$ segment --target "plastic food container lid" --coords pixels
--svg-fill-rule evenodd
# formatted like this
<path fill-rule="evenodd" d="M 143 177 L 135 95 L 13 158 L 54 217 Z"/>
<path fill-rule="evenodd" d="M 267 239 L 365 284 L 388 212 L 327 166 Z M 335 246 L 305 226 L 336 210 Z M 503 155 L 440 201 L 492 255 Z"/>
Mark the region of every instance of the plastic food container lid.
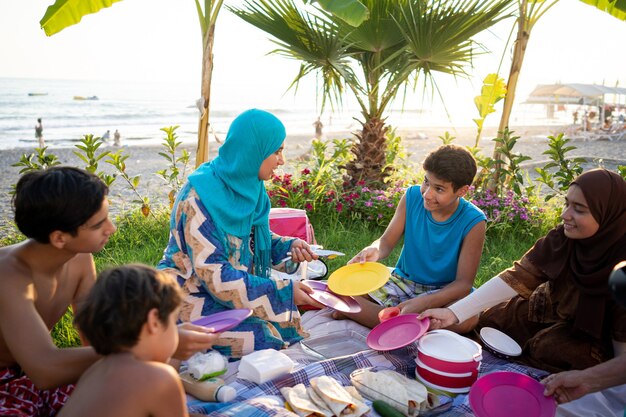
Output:
<path fill-rule="evenodd" d="M 447 330 L 440 329 L 428 332 L 421 337 L 418 341 L 418 349 L 424 354 L 437 359 L 455 362 L 463 362 L 480 361 L 482 358 L 481 354 L 482 350 L 481 346 L 475 342 L 467 338 Z"/>

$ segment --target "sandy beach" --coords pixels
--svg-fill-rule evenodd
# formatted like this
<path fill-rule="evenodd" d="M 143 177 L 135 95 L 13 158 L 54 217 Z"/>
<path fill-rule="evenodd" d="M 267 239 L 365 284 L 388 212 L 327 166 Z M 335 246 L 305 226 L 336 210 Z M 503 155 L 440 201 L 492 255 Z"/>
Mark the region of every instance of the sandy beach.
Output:
<path fill-rule="evenodd" d="M 130 176 L 141 174 L 139 190 L 142 195 L 148 195 L 153 203 L 161 203 L 166 201 L 169 190 L 155 172 L 166 167 L 166 160 L 157 153 L 164 149 L 160 146 L 132 146 L 123 148 L 126 154 L 130 155 L 127 161 L 127 171 Z M 474 145 L 476 130 L 473 126 L 453 129 L 432 127 L 399 132 L 413 162 L 419 165 L 427 153 L 442 144 L 439 138 L 447 129 L 451 135 L 456 137 L 454 143 L 461 145 Z M 587 140 L 573 139 L 571 144 L 577 148 L 568 155 L 587 158 L 586 170 L 602 164 L 609 169 L 616 169 L 616 165 L 626 165 L 626 141 L 611 141 L 604 139 Z M 533 158 L 524 165 L 530 169 L 535 166 L 541 166 L 547 162 L 547 157 L 541 154 L 549 148 L 547 136 L 560 131 L 558 126 L 513 126 L 512 129 L 520 138 L 515 148 L 517 152 Z M 0 169 L 3 173 L 0 179 L 0 225 L 6 224 L 12 217 L 10 192 L 19 177 L 19 168 L 10 166 L 19 161 L 21 155 L 34 152 L 33 148 L 15 148 L 0 151 Z M 289 135 L 286 142 L 287 171 L 290 163 L 307 155 L 310 150 L 311 137 L 304 135 Z M 134 199 L 129 187 L 119 179 L 112 186 L 111 195 L 118 204 L 116 212 L 123 208 L 122 201 L 127 203 Z M 84 163 L 73 153 L 74 148 L 49 149 L 49 153 L 55 154 L 62 164 L 84 167 Z M 481 138 L 480 145 L 486 155 L 491 155 L 494 143 L 491 139 L 495 136 L 496 128 L 486 127 Z M 349 132 L 327 133 L 326 139 L 349 137 Z M 185 144 L 180 147 L 187 149 L 195 159 L 195 144 Z M 216 154 L 219 144 L 211 141 L 210 148 L 211 158 Z M 101 161 L 100 167 L 106 172 L 113 173 L 113 167 Z M 115 152 L 118 148 L 112 146 L 107 148 Z"/>

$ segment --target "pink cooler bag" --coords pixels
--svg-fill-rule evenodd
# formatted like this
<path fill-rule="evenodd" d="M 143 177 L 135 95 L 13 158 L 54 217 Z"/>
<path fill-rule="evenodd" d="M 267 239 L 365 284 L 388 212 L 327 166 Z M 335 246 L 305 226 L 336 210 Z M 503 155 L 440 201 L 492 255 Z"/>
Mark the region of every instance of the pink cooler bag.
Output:
<path fill-rule="evenodd" d="M 282 236 L 296 237 L 306 241 L 308 244 L 316 244 L 313 227 L 309 221 L 306 211 L 301 209 L 287 208 L 271 208 L 269 216 L 269 222 L 271 231 Z"/>

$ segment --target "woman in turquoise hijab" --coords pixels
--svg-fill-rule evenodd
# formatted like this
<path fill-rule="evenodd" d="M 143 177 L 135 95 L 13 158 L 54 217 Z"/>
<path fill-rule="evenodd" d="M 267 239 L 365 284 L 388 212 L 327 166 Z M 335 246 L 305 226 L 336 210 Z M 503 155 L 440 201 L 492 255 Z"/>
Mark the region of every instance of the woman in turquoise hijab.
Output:
<path fill-rule="evenodd" d="M 319 305 L 309 297 L 310 289 L 299 282 L 270 277 L 271 265 L 279 263 L 291 251 L 292 261 L 299 262 L 316 258 L 306 242 L 299 239 L 287 238 L 272 234 L 269 229 L 270 202 L 263 182 L 271 178 L 275 169 L 284 164 L 283 143 L 286 135 L 284 125 L 273 114 L 254 108 L 241 114 L 231 124 L 225 141 L 214 160 L 202 165 L 188 177 L 188 181 L 180 191 L 174 205 L 170 222 L 170 239 L 158 268 L 175 274 L 186 295 L 180 315 L 181 321 L 190 321 L 215 313 L 232 309 L 251 308 L 254 314 L 232 330 L 222 333 L 214 347 L 231 358 L 238 358 L 253 351 L 270 348 L 280 349 L 302 339 L 307 334 L 303 331 L 297 306 L 304 304 Z"/>

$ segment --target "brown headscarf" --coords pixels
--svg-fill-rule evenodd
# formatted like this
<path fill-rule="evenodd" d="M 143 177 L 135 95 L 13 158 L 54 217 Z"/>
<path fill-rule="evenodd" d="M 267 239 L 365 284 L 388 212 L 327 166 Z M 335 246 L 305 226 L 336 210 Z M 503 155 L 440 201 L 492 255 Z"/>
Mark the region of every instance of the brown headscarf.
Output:
<path fill-rule="evenodd" d="M 608 281 L 612 268 L 619 262 L 626 259 L 626 181 L 617 174 L 605 169 L 595 169 L 582 174 L 571 183 L 578 185 L 584 195 L 592 215 L 599 225 L 598 231 L 591 237 L 584 239 L 570 239 L 565 236 L 563 225 L 558 226 L 537 242 L 526 255 L 527 259 L 553 281 L 563 275 L 569 275 L 580 291 L 580 296 L 574 326 L 579 329 L 595 337 L 600 339 L 609 292 Z"/>

